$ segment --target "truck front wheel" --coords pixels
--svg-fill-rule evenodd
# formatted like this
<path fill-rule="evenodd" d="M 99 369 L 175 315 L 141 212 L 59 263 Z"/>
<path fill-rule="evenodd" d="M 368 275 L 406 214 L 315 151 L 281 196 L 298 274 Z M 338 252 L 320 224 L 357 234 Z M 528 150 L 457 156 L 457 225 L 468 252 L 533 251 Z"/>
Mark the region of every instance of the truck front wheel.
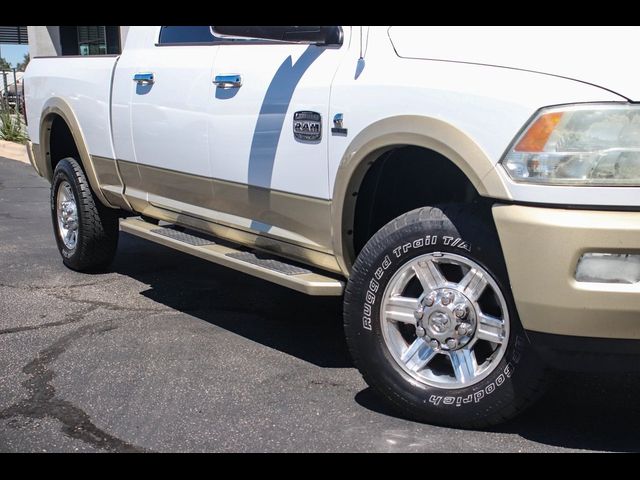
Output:
<path fill-rule="evenodd" d="M 58 162 L 53 175 L 50 201 L 53 226 L 57 245 L 65 265 L 73 270 L 84 271 L 91 271 L 103 269 L 112 261 L 116 251 L 119 233 L 118 217 L 116 211 L 104 206 L 94 196 L 84 173 L 77 161 L 70 157 Z"/>
<path fill-rule="evenodd" d="M 345 331 L 350 351 L 366 382 L 385 400 L 404 416 L 429 423 L 464 428 L 479 428 L 503 422 L 519 413 L 542 393 L 545 382 L 545 369 L 530 346 L 517 316 L 497 235 L 488 208 L 449 205 L 438 208 L 426 207 L 402 215 L 385 226 L 372 237 L 358 256 L 348 283 L 344 299 Z"/>

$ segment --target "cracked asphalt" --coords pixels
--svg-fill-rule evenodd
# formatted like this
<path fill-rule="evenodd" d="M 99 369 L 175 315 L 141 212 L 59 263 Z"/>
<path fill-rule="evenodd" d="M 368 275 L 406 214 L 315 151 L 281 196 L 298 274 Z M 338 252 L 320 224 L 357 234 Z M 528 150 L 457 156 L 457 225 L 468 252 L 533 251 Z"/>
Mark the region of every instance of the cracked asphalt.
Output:
<path fill-rule="evenodd" d="M 397 416 L 377 400 L 351 363 L 342 334 L 339 299 L 309 297 L 121 233 L 117 257 L 107 273 L 87 275 L 65 269 L 55 246 L 50 219 L 48 183 L 37 176 L 30 166 L 0 157 L 0 452 L 272 451 L 470 452 L 639 451 L 640 403 L 640 376 L 628 374 L 610 375 L 561 374 L 540 402 L 518 419 L 489 431 L 461 431 L 411 422 Z"/>

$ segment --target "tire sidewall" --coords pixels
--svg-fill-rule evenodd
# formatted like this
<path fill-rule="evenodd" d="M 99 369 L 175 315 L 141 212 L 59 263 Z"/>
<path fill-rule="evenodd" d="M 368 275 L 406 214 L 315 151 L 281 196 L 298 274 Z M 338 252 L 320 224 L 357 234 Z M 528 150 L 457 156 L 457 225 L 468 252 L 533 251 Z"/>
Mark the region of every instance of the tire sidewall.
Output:
<path fill-rule="evenodd" d="M 395 404 L 401 403 L 419 419 L 435 423 L 450 424 L 471 423 L 511 402 L 518 388 L 520 363 L 529 345 L 520 324 L 510 290 L 506 271 L 497 239 L 487 227 L 475 218 L 458 213 L 453 223 L 446 214 L 439 218 L 410 223 L 393 230 L 388 225 L 371 239 L 356 262 L 345 302 L 350 307 L 345 309 L 347 334 L 354 357 L 366 380 L 376 388 L 385 390 L 387 398 L 395 398 Z M 385 290 L 394 274 L 409 261 L 419 256 L 434 252 L 452 253 L 466 257 L 482 266 L 492 277 L 502 292 L 506 302 L 510 324 L 509 341 L 503 357 L 485 378 L 471 386 L 457 389 L 447 389 L 430 386 L 416 380 L 400 367 L 387 347 L 383 336 L 380 310 Z M 462 233 L 454 224 L 466 226 Z M 356 311 L 361 313 L 358 320 Z"/>

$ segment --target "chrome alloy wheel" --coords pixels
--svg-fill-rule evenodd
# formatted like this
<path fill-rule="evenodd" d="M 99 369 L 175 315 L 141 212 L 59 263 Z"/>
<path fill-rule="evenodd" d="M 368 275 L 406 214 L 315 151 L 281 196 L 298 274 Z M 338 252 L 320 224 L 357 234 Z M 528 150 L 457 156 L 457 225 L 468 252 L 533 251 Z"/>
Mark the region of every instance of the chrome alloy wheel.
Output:
<path fill-rule="evenodd" d="M 76 247 L 78 236 L 78 231 L 79 227 L 77 205 L 70 185 L 67 181 L 63 181 L 59 184 L 56 199 L 56 212 L 59 234 L 66 248 L 72 250 Z"/>
<path fill-rule="evenodd" d="M 416 257 L 400 268 L 391 279 L 384 292 L 380 315 L 384 341 L 392 356 L 402 369 L 419 382 L 434 387 L 452 389 L 467 387 L 484 379 L 502 359 L 506 350 L 509 336 L 509 316 L 505 299 L 496 282 L 486 270 L 474 261 L 459 255 L 441 252 L 435 252 Z"/>

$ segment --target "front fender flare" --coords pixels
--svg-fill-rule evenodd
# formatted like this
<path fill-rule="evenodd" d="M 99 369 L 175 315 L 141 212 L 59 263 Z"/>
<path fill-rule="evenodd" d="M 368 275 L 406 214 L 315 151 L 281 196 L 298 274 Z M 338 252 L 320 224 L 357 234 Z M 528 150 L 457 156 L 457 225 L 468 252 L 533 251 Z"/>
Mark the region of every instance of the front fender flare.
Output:
<path fill-rule="evenodd" d="M 432 150 L 444 156 L 454 163 L 468 178 L 481 196 L 507 199 L 511 197 L 503 181 L 495 170 L 495 163 L 469 135 L 443 120 L 415 115 L 403 115 L 383 119 L 368 126 L 355 137 L 343 155 L 336 175 L 331 206 L 333 249 L 337 260 L 344 274 L 348 277 L 355 258 L 352 242 L 347 233 L 353 226 L 356 199 L 355 195 L 368 169 L 381 154 L 391 149 L 402 146 L 417 146 Z"/>

